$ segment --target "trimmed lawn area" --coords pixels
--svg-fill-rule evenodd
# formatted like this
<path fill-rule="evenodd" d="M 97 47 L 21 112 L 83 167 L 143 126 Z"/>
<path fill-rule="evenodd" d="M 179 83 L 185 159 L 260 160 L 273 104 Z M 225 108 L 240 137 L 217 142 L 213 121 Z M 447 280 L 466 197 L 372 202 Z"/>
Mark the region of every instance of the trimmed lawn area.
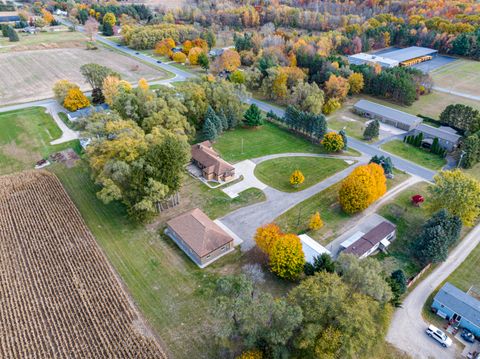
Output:
<path fill-rule="evenodd" d="M 434 170 L 438 170 L 442 168 L 446 163 L 445 159 L 435 154 L 429 152 L 421 148 L 418 148 L 403 142 L 399 140 L 393 140 L 382 145 L 381 148 L 386 151 L 427 168 Z"/>
<path fill-rule="evenodd" d="M 62 144 L 53 146 L 48 143 L 60 137 L 62 133 L 49 114 L 46 115 L 44 107 L 33 107 L 31 108 L 0 113 L 0 174 L 5 174 L 33 168 L 36 162 L 43 158 L 47 158 L 50 154 L 71 147 L 80 153 L 80 146 L 78 140 L 72 141 Z"/>
<path fill-rule="evenodd" d="M 67 115 L 63 112 L 59 112 L 58 115 L 62 121 L 68 128 L 73 129 L 74 129 L 75 125 L 72 121 L 70 121 Z"/>
<path fill-rule="evenodd" d="M 263 162 L 256 166 L 255 170 L 255 174 L 261 181 L 270 186 L 284 192 L 294 192 L 303 190 L 350 166 L 343 160 L 314 157 L 283 157 Z M 297 187 L 293 187 L 290 183 L 290 176 L 294 170 L 300 170 L 305 177 L 305 182 Z"/>
<path fill-rule="evenodd" d="M 238 128 L 232 131 L 228 131 L 222 134 L 215 142 L 214 147 L 226 161 L 233 162 L 260 157 L 271 154 L 286 153 L 326 153 L 322 147 L 296 135 L 271 123 L 267 122 L 260 128 L 256 129 Z M 357 155 L 357 151 L 349 150 L 344 154 L 353 155 Z"/>
<path fill-rule="evenodd" d="M 356 224 L 358 215 L 349 215 L 344 212 L 338 202 L 338 193 L 341 186 L 341 181 L 334 185 L 318 193 L 295 206 L 275 219 L 275 222 L 286 232 L 291 232 L 299 234 L 308 232 L 308 235 L 320 242 L 322 245 L 326 245 L 336 238 L 341 234 Z M 311 215 L 317 211 L 320 212 L 324 225 L 319 231 L 308 231 L 308 225 Z M 409 178 L 408 174 L 395 170 L 395 178 L 386 180 L 388 189 L 392 188 Z"/>
<path fill-rule="evenodd" d="M 111 263 L 119 274 L 136 304 L 164 343 L 171 357 L 183 359 L 192 358 L 216 358 L 215 347 L 210 330 L 212 323 L 210 312 L 214 310 L 213 291 L 215 281 L 221 275 L 240 272 L 241 266 L 249 260 L 248 255 L 237 251 L 226 256 L 202 271 L 169 239 L 162 234 L 163 225 L 167 219 L 177 215 L 169 210 L 164 213 L 157 222 L 147 227 L 133 223 L 129 220 L 122 205 L 115 202 L 106 205 L 96 198 L 97 187 L 92 181 L 86 163 L 82 161 L 75 167 L 70 169 L 56 164 L 50 168 L 59 178 Z M 210 216 L 216 216 L 241 206 L 252 203 L 252 193 L 246 195 L 243 203 L 225 198 L 222 191 L 209 189 L 203 184 L 191 177 L 187 178 L 180 195 L 182 211 L 199 206 Z M 267 273 L 267 281 L 263 289 L 283 293 L 289 285 L 275 279 Z M 258 192 L 254 197 L 258 200 Z"/>
<path fill-rule="evenodd" d="M 380 253 L 374 256 L 382 262 L 386 273 L 390 273 L 397 269 L 402 269 L 405 271 L 407 278 L 413 276 L 421 270 L 421 266 L 413 257 L 412 243 L 420 232 L 422 224 L 430 217 L 424 206 L 416 207 L 411 204 L 411 197 L 416 194 L 421 194 L 428 202 L 427 182 L 422 182 L 406 189 L 400 193 L 391 201 L 380 208 L 377 213 L 389 220 L 397 226 L 397 237 L 388 248 L 388 254 Z"/>
<path fill-rule="evenodd" d="M 480 88 L 480 63 L 476 61 L 464 59 L 458 59 L 458 60 L 437 69 L 431 73 L 436 86 L 449 89 L 449 90 L 466 93 L 474 95 L 478 95 Z"/>

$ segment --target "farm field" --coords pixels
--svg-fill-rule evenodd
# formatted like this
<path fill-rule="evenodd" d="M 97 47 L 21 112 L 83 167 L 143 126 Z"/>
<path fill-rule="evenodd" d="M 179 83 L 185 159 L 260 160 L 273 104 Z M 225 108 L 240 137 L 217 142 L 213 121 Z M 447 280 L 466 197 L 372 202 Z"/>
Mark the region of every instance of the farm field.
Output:
<path fill-rule="evenodd" d="M 442 67 L 436 70 L 431 73 L 435 86 L 436 86 L 450 90 L 460 92 L 477 96 L 480 91 L 480 63 L 476 61 L 460 59 L 448 65 Z"/>
<path fill-rule="evenodd" d="M 26 109 L 0 113 L 0 174 L 5 174 L 23 170 L 33 168 L 36 162 L 47 157 L 52 153 L 71 147 L 79 151 L 80 147 L 78 141 L 73 141 L 58 145 L 53 146 L 49 144 L 52 140 L 58 139 L 61 135 L 61 131 L 55 123 L 49 114 L 45 113 L 45 108 L 41 107 L 34 107 Z"/>
<path fill-rule="evenodd" d="M 446 160 L 438 155 L 429 152 L 423 149 L 415 147 L 411 145 L 405 143 L 399 140 L 393 140 L 382 145 L 381 148 L 386 151 L 393 154 L 397 155 L 403 158 L 427 168 L 435 170 L 439 170 L 446 164 Z"/>
<path fill-rule="evenodd" d="M 4 53 L 0 54 L 0 61 L 5 68 L 10 70 L 0 72 L 0 105 L 31 101 L 53 97 L 52 87 L 58 79 L 67 79 L 80 85 L 82 90 L 91 90 L 89 86 L 84 80 L 80 72 L 81 65 L 88 63 L 97 63 L 108 67 L 121 74 L 124 79 L 131 82 L 136 82 L 142 77 L 148 80 L 166 78 L 165 72 L 142 63 L 134 59 L 107 48 L 101 47 L 97 50 L 87 50 L 83 48 L 71 48 L 25 51 Z"/>
<path fill-rule="evenodd" d="M 255 167 L 255 176 L 264 183 L 283 192 L 294 192 L 303 190 L 350 166 L 343 160 L 314 157 L 283 157 L 262 162 Z M 300 170 L 305 177 L 305 181 L 300 185 L 293 187 L 290 183 L 290 175 L 296 170 Z"/>
<path fill-rule="evenodd" d="M 79 32 L 61 31 L 56 32 L 41 32 L 34 35 L 21 32 L 18 33 L 19 37 L 19 42 L 9 42 L 8 38 L 4 37 L 0 37 L 0 54 L 8 52 L 16 52 L 29 50 L 33 50 L 63 48 L 85 48 L 85 42 L 88 38 Z"/>
<path fill-rule="evenodd" d="M 232 200 L 218 189 L 210 189 L 198 180 L 187 177 L 180 193 L 181 202 L 179 206 L 160 215 L 157 221 L 145 227 L 131 222 L 128 218 L 124 207 L 116 202 L 105 205 L 96 196 L 97 186 L 92 182 L 86 162 L 81 162 L 75 167 L 70 169 L 56 164 L 49 167 L 59 178 L 111 263 L 127 286 L 128 290 L 151 326 L 159 334 L 173 358 L 185 359 L 196 358 L 213 358 L 215 347 L 210 334 L 210 311 L 215 310 L 212 298 L 214 284 L 218 276 L 226 273 L 239 272 L 241 265 L 249 260 L 236 252 L 222 258 L 202 271 L 167 237 L 162 234 L 165 222 L 171 218 L 192 208 L 199 207 L 212 218 L 223 215 L 239 207 L 254 203 L 253 199 L 245 198 L 257 194 L 256 201 L 264 199 L 263 193 L 254 191 L 249 194 L 240 194 L 239 199 Z M 272 277 L 265 285 L 266 290 L 283 291 L 286 285 Z"/>
<path fill-rule="evenodd" d="M 43 171 L 31 171 L 18 174 L 0 177 L 0 257 L 0 294 L 3 299 L 0 308 L 1 321 L 0 356 L 4 358 L 37 357 L 42 358 L 91 357 L 106 357 L 167 358 L 156 338 L 137 311 L 116 274 L 112 269 L 80 215 L 59 181 L 53 174 Z"/>
<path fill-rule="evenodd" d="M 246 159 L 250 159 L 272 154 L 293 152 L 294 153 L 325 153 L 324 149 L 319 145 L 315 144 L 271 123 L 266 122 L 263 126 L 257 129 L 238 128 L 232 131 L 228 131 L 222 134 L 214 143 L 214 147 L 226 161 L 233 162 L 237 162 Z M 355 150 L 348 150 L 345 154 L 354 156 L 358 154 Z"/>

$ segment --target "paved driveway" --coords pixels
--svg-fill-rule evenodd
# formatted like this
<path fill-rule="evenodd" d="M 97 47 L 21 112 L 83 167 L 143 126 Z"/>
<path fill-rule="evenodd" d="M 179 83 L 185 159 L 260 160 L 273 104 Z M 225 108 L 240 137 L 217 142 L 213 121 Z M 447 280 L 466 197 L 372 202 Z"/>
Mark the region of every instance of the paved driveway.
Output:
<path fill-rule="evenodd" d="M 255 177 L 254 171 L 256 164 L 250 160 L 244 160 L 234 165 L 235 171 L 236 176 L 243 176 L 243 180 L 235 184 L 222 189 L 230 198 L 236 198 L 240 193 L 249 188 L 257 188 L 263 190 L 267 188 L 267 185 L 262 182 Z"/>

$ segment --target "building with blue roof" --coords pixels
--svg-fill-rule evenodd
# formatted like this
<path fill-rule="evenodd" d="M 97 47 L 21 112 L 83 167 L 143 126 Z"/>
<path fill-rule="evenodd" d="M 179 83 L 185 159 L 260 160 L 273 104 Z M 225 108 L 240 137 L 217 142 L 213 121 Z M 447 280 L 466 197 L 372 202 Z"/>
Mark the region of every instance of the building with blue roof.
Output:
<path fill-rule="evenodd" d="M 87 117 L 93 113 L 98 112 L 107 111 L 110 107 L 106 104 L 99 104 L 101 105 L 91 106 L 72 112 L 69 112 L 67 115 L 70 121 L 77 121 L 82 118 Z"/>
<path fill-rule="evenodd" d="M 432 310 L 438 315 L 443 318 L 458 324 L 460 327 L 465 328 L 472 332 L 475 336 L 480 337 L 480 300 L 464 292 L 453 285 L 447 282 L 439 291 L 433 299 Z"/>

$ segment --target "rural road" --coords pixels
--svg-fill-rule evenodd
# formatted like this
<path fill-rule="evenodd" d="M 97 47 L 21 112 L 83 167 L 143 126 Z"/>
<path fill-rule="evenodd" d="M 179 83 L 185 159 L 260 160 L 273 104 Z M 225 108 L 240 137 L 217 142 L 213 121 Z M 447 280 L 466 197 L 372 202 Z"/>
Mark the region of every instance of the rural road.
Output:
<path fill-rule="evenodd" d="M 480 225 L 477 225 L 457 246 L 451 253 L 446 261 L 439 266 L 414 289 L 405 299 L 402 307 L 396 310 L 390 327 L 387 335 L 386 340 L 400 349 L 405 351 L 415 358 L 423 359 L 424 358 L 446 359 L 455 358 L 455 345 L 445 350 L 440 344 L 428 337 L 425 333 L 428 323 L 423 320 L 422 315 L 422 309 L 424 304 L 432 292 L 445 281 L 450 274 L 458 267 L 475 248 L 480 242 Z"/>

